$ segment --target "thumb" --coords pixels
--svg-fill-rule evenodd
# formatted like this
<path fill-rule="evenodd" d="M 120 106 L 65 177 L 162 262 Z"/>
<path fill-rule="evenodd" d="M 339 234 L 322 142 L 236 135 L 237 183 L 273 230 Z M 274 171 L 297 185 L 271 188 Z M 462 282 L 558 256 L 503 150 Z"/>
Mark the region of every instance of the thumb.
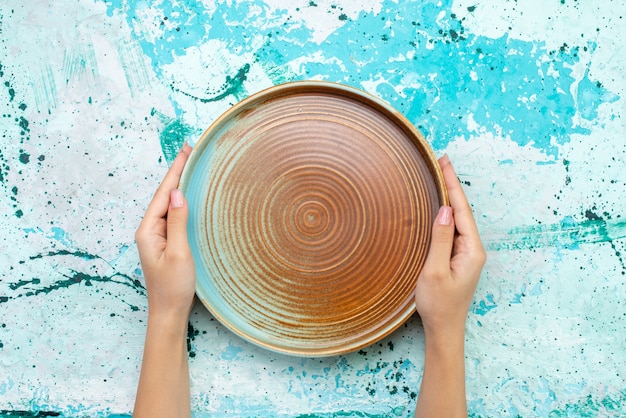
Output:
<path fill-rule="evenodd" d="M 188 205 L 180 189 L 173 189 L 170 194 L 170 203 L 167 215 L 167 248 L 177 251 L 188 246 L 187 233 Z"/>
<path fill-rule="evenodd" d="M 450 271 L 450 263 L 454 239 L 455 229 L 452 206 L 441 206 L 433 225 L 430 248 L 424 267 L 424 271 L 430 274 L 438 277 L 442 277 Z"/>

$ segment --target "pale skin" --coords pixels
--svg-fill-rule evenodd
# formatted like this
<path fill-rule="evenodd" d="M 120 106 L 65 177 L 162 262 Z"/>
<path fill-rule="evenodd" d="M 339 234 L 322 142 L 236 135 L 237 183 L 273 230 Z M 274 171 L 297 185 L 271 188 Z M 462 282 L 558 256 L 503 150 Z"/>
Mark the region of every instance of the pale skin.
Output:
<path fill-rule="evenodd" d="M 136 233 L 136 239 L 148 291 L 148 320 L 143 359 L 133 417 L 190 417 L 189 372 L 186 345 L 186 331 L 195 291 L 195 267 L 187 239 L 188 205 L 178 186 L 183 169 L 191 151 L 191 147 L 185 145 L 173 163 L 155 194 Z M 467 314 L 486 256 L 467 200 L 448 158 L 444 156 L 439 161 L 448 190 L 451 206 L 442 206 L 434 223 L 430 251 L 416 287 L 416 304 L 423 323 L 426 343 L 425 368 L 415 413 L 416 417 L 466 417 L 464 346 L 465 324 Z"/>
<path fill-rule="evenodd" d="M 186 331 L 195 292 L 195 267 L 187 239 L 187 223 L 188 211 L 187 204 L 178 186 L 183 169 L 191 151 L 191 147 L 185 145 L 173 163 L 154 196 L 136 233 L 136 239 L 148 294 L 148 318 L 143 360 L 133 416 L 138 418 L 145 417 L 190 417 L 190 407 L 189 374 L 186 341 Z"/>
<path fill-rule="evenodd" d="M 448 157 L 444 156 L 439 161 L 448 191 L 451 207 L 443 206 L 440 210 L 433 226 L 430 250 L 416 286 L 416 308 L 422 319 L 425 335 L 425 366 L 415 414 L 416 417 L 467 417 L 465 382 L 464 346 L 466 317 L 486 258 L 486 253 L 482 245 L 470 206 Z"/>

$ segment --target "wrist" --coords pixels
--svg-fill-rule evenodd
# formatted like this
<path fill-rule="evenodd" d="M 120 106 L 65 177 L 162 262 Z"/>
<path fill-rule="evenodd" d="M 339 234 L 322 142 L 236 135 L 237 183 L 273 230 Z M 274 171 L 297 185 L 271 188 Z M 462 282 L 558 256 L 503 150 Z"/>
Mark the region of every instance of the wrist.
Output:
<path fill-rule="evenodd" d="M 185 335 L 188 326 L 189 314 L 174 312 L 165 312 L 149 310 L 148 317 L 148 328 L 160 331 L 158 332 L 177 335 L 180 334 Z"/>
<path fill-rule="evenodd" d="M 424 326 L 425 338 L 425 343 L 427 350 L 435 350 L 438 352 L 459 352 L 464 353 L 465 333 L 465 327 L 461 326 L 433 328 Z"/>

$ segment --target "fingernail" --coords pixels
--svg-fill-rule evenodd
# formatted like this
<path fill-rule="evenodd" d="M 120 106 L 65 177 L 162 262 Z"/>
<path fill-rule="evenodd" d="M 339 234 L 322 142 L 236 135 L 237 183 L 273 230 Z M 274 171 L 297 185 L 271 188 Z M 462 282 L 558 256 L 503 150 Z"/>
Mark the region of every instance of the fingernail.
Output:
<path fill-rule="evenodd" d="M 189 149 L 191 149 L 191 147 L 188 142 L 189 141 L 185 141 L 179 151 L 179 153 L 181 153 L 185 152 Z"/>
<path fill-rule="evenodd" d="M 437 218 L 437 223 L 441 225 L 451 225 L 452 223 L 452 208 L 449 206 L 441 206 Z"/>
<path fill-rule="evenodd" d="M 451 163 L 447 154 L 446 152 L 440 159 L 441 163 L 440 164 L 442 167 L 446 165 Z"/>
<path fill-rule="evenodd" d="M 184 204 L 182 191 L 179 189 L 173 189 L 171 192 L 170 203 L 170 207 L 173 208 L 179 208 L 183 206 Z"/>

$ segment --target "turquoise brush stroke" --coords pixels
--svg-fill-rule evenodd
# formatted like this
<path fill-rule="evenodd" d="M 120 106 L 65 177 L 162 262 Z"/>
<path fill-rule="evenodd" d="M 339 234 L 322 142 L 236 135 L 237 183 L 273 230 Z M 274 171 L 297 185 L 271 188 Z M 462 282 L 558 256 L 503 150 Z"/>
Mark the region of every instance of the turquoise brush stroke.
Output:
<path fill-rule="evenodd" d="M 191 142 L 198 133 L 195 129 L 178 118 L 172 118 L 160 113 L 153 108 L 151 113 L 154 117 L 155 113 L 164 125 L 164 126 L 159 135 L 160 143 L 163 154 L 168 164 L 171 164 L 181 149 L 185 142 Z"/>
<path fill-rule="evenodd" d="M 549 383 L 545 378 L 541 378 L 541 384 L 534 398 L 533 415 L 557 418 L 570 417 L 624 416 L 626 412 L 626 389 L 610 391 L 603 396 L 584 395 L 576 402 L 572 402 L 562 405 L 558 405 L 555 392 L 549 387 Z M 93 407 L 89 408 L 81 405 L 62 408 L 54 407 L 50 405 L 37 405 L 33 404 L 30 411 L 18 410 L 0 410 L 0 417 L 11 416 L 25 416 L 29 417 L 46 416 L 68 417 L 83 416 L 88 416 L 96 418 L 127 417 L 132 415 L 123 413 L 113 413 L 108 409 L 99 411 Z M 379 412 L 368 412 L 353 410 L 339 410 L 328 412 L 316 412 L 308 414 L 292 415 L 299 417 L 319 418 L 326 417 L 366 417 L 371 418 L 401 416 L 408 416 L 411 411 L 405 406 L 391 406 L 376 408 Z M 227 412 L 214 412 L 192 411 L 192 417 L 197 418 L 211 417 L 252 416 L 283 416 L 267 405 L 263 406 L 251 406 L 240 403 L 244 400 L 239 400 L 231 405 Z M 474 418 L 500 416 L 519 417 L 519 411 L 514 407 L 509 407 L 507 413 L 501 410 L 487 410 L 482 399 L 468 401 L 468 416 Z"/>
<path fill-rule="evenodd" d="M 555 247 L 567 249 L 576 249 L 580 244 L 611 243 L 615 240 L 626 238 L 626 220 L 620 219 L 615 220 L 593 219 L 577 222 L 570 217 L 566 217 L 560 224 L 523 226 L 504 231 L 488 231 L 483 235 L 485 248 L 489 251 L 516 250 L 530 250 L 547 247 Z"/>
<path fill-rule="evenodd" d="M 577 402 L 568 403 L 564 405 L 555 408 L 553 405 L 557 403 L 555 393 L 547 387 L 547 381 L 541 379 L 544 385 L 540 390 L 545 398 L 537 397 L 535 400 L 535 406 L 533 410 L 533 416 L 537 416 L 554 418 L 571 417 L 620 417 L 626 415 L 626 389 L 618 391 L 611 392 L 602 397 L 589 395 L 582 398 Z M 500 411 L 487 411 L 484 406 L 482 400 L 468 402 L 469 418 L 478 418 L 498 416 L 502 416 L 519 417 L 517 410 L 509 410 L 510 414 L 505 415 Z"/>
<path fill-rule="evenodd" d="M 160 112 L 153 108 L 151 111 L 151 116 L 156 116 L 164 126 L 159 133 L 159 138 L 163 154 L 168 164 L 171 164 L 178 154 L 185 142 L 193 146 L 203 132 L 201 129 L 198 129 L 186 123 L 179 117 L 170 117 Z"/>
<path fill-rule="evenodd" d="M 217 91 L 207 91 L 207 95 L 203 97 L 193 95 L 182 90 L 172 85 L 172 90 L 173 90 L 202 103 L 216 102 L 224 99 L 233 96 L 238 100 L 245 98 L 246 93 L 243 84 L 247 79 L 248 74 L 250 70 L 250 64 L 246 64 L 242 67 L 241 67 L 233 77 L 227 75 L 223 84 Z"/>
<path fill-rule="evenodd" d="M 522 297 L 524 297 L 526 293 L 526 286 L 525 284 L 521 286 L 520 293 L 515 293 L 510 303 L 513 304 L 520 304 L 522 299 Z"/>
<path fill-rule="evenodd" d="M 553 418 L 572 417 L 621 416 L 626 414 L 626 389 L 609 393 L 602 397 L 589 395 L 577 401 L 555 408 L 551 405 L 556 404 L 555 393 L 546 387 L 542 387 L 546 398 L 538 397 L 535 401 L 534 413 L 540 416 L 544 416 Z M 361 417 L 374 418 L 396 416 L 406 416 L 408 411 L 405 406 L 392 407 L 387 413 L 370 413 L 352 410 L 344 410 L 295 415 L 302 418 Z M 38 409 L 34 411 L 0 410 L 0 416 L 42 417 L 49 416 L 64 417 L 82 415 L 88 413 L 87 408 L 72 407 L 70 412 L 61 411 L 57 412 L 48 407 L 45 412 Z M 518 411 L 515 407 L 510 408 L 509 413 L 505 415 L 500 411 L 487 411 L 482 400 L 468 402 L 469 417 L 476 418 L 499 416 L 507 416 L 515 417 L 520 416 Z M 212 417 L 227 417 L 232 415 L 228 413 L 216 413 L 193 411 L 191 416 L 195 418 Z M 88 416 L 97 417 L 130 417 L 130 414 L 112 414 L 105 412 L 94 412 L 90 410 Z M 258 416 L 276 416 L 274 411 L 270 408 L 256 409 L 248 412 Z"/>
<path fill-rule="evenodd" d="M 51 230 L 53 234 L 52 238 L 62 244 L 70 248 L 74 247 L 73 246 L 73 243 L 69 235 L 66 231 L 61 228 L 57 227 L 52 227 Z"/>
<path fill-rule="evenodd" d="M 9 390 L 13 389 L 15 382 L 9 377 L 8 376 L 6 381 L 0 384 L 0 395 L 6 395 Z"/>
<path fill-rule="evenodd" d="M 481 316 L 485 316 L 489 312 L 494 309 L 498 306 L 495 301 L 493 294 L 487 294 L 485 299 L 473 304 L 471 311 L 476 314 Z"/>
<path fill-rule="evenodd" d="M 612 103 L 618 100 L 619 96 L 603 88 L 601 82 L 592 82 L 588 76 L 589 70 L 588 67 L 585 76 L 578 85 L 578 92 L 577 97 L 578 107 L 582 117 L 588 120 L 594 120 L 598 115 L 598 108 L 601 103 L 606 102 Z"/>
<path fill-rule="evenodd" d="M 299 418 L 327 418 L 350 417 L 377 418 L 386 418 L 395 416 L 399 417 L 404 416 L 406 412 L 406 408 L 401 406 L 402 407 L 397 407 L 390 410 L 389 413 L 381 414 L 372 414 L 363 412 L 355 411 L 339 411 L 324 413 L 320 413 L 302 414 L 295 417 Z"/>
<path fill-rule="evenodd" d="M 238 346 L 233 345 L 232 342 L 229 342 L 228 347 L 222 352 L 221 357 L 224 361 L 225 360 L 231 361 L 236 359 L 239 354 L 243 351 L 243 348 Z"/>
<path fill-rule="evenodd" d="M 157 75 L 161 75 L 160 66 L 170 64 L 174 61 L 174 57 L 184 55 L 186 50 L 189 46 L 198 45 L 207 38 L 207 34 L 209 27 L 207 19 L 206 6 L 200 1 L 195 0 L 177 1 L 167 1 L 158 2 L 162 13 L 161 19 L 152 23 L 162 32 L 162 36 L 153 44 L 133 29 L 143 51 L 152 61 Z M 107 15 L 112 16 L 115 11 L 123 13 L 132 29 L 134 27 L 133 22 L 141 19 L 152 8 L 149 2 L 142 0 L 104 0 L 107 7 Z"/>
<path fill-rule="evenodd" d="M 453 0 L 405 1 L 397 3 L 390 0 L 383 2 L 380 13 L 362 12 L 356 20 L 341 19 L 345 23 L 320 44 L 313 42 L 313 31 L 287 15 L 285 11 L 271 12 L 269 7 L 255 7 L 247 2 L 218 4 L 214 11 L 207 10 L 200 1 L 177 2 L 165 0 L 159 6 L 166 20 L 151 22 L 163 36 L 147 38 L 143 33 L 133 32 L 144 52 L 151 60 L 155 74 L 162 76 L 161 66 L 175 62 L 173 57 L 185 55 L 188 48 L 218 38 L 230 51 L 255 56 L 257 61 L 277 83 L 292 79 L 322 78 L 364 88 L 365 82 L 378 82 L 376 93 L 397 108 L 425 133 L 435 149 L 444 149 L 455 137 L 470 138 L 475 134 L 468 127 L 468 117 L 490 132 L 503 135 L 521 146 L 531 145 L 556 160 L 560 146 L 568 142 L 573 134 L 590 134 L 589 128 L 576 125 L 574 118 L 578 111 L 582 118 L 593 121 L 600 105 L 620 100 L 619 96 L 605 89 L 601 83 L 591 79 L 587 70 L 580 82 L 573 77 L 572 66 L 581 61 L 580 54 L 593 54 L 596 43 L 581 41 L 580 45 L 563 45 L 556 50 L 548 50 L 544 41 L 531 42 L 512 39 L 506 35 L 495 39 L 469 33 L 451 11 Z M 121 13 L 133 28 L 135 19 L 142 19 L 147 3 L 139 0 L 107 0 L 107 14 Z M 234 69 L 221 90 L 226 93 L 243 69 Z M 302 60 L 296 75 L 284 68 L 295 59 Z M 216 94 L 205 98 L 197 97 L 198 101 L 227 97 Z M 260 34 L 264 34 L 265 43 L 259 47 Z M 238 88 L 235 97 L 239 101 L 242 89 Z"/>

